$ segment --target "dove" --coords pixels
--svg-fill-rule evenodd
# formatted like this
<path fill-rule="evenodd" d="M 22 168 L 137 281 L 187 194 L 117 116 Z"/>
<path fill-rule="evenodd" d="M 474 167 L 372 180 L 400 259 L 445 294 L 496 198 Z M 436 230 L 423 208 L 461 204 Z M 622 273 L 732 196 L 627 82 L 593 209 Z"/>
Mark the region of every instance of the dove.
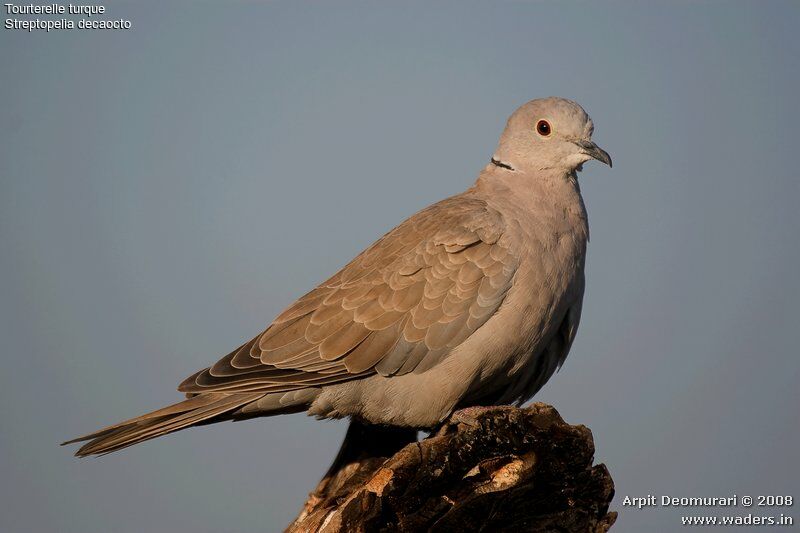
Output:
<path fill-rule="evenodd" d="M 328 279 L 290 305 L 259 334 L 207 368 L 193 374 L 178 386 L 185 400 L 64 443 L 87 441 L 75 454 L 79 456 L 105 454 L 188 427 L 217 422 L 304 412 L 319 418 L 348 418 L 359 423 L 402 428 L 434 428 L 462 408 L 523 403 L 532 397 L 565 361 L 580 321 L 585 282 L 584 269 L 589 230 L 577 174 L 591 158 L 612 166 L 611 156 L 592 141 L 593 122 L 581 106 L 568 99 L 550 97 L 526 102 L 510 116 L 492 157 L 470 189 L 421 210 L 384 235 Z"/>

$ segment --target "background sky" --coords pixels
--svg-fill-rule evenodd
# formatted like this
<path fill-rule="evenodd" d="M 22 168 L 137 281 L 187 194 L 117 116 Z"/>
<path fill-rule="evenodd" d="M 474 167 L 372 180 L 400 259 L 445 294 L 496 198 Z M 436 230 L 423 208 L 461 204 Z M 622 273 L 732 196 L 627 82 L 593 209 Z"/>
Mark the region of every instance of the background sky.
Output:
<path fill-rule="evenodd" d="M 277 313 L 411 213 L 470 186 L 492 153 L 507 116 L 527 99 L 555 94 L 577 100 L 595 120 L 595 141 L 614 156 L 614 169 L 589 162 L 580 177 L 591 229 L 583 319 L 570 358 L 535 399 L 554 404 L 568 422 L 587 424 L 595 433 L 597 461 L 607 463 L 618 489 L 612 508 L 621 512 L 615 532 L 680 530 L 681 509 L 623 509 L 626 496 L 792 495 L 798 499 L 800 288 L 798 141 L 800 74 L 797 2 L 511 2 L 453 3 L 281 2 L 114 2 L 107 2 L 107 17 L 131 19 L 130 31 L 28 32 L 0 29 L 0 441 L 0 530 L 7 532 L 275 532 L 291 520 L 336 453 L 347 422 L 318 422 L 301 415 L 192 429 L 99 459 L 77 460 L 58 442 L 178 400 L 177 383 L 260 331 Z M 754 514 L 779 514 L 780 510 L 752 508 Z"/>

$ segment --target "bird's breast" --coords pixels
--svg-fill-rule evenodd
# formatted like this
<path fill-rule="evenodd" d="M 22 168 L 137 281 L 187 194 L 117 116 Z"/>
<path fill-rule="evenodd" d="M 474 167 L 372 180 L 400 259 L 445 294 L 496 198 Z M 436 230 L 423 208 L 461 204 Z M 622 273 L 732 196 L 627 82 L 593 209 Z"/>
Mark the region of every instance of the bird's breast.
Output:
<path fill-rule="evenodd" d="M 585 254 L 589 234 L 582 202 L 573 202 L 569 205 L 512 206 L 503 214 L 508 225 L 509 245 L 516 253 L 519 262 L 512 286 L 492 325 L 493 348 L 499 356 L 491 359 L 494 365 L 485 376 L 501 384 L 513 382 L 529 370 L 549 344 L 570 307 L 580 304 L 583 294 Z"/>

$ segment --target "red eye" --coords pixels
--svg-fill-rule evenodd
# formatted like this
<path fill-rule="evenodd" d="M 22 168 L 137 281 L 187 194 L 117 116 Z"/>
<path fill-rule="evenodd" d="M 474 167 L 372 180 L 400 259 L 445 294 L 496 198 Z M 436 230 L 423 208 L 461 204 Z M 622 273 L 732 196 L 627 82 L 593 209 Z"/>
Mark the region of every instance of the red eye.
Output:
<path fill-rule="evenodd" d="M 544 120 L 540 120 L 536 125 L 536 129 L 539 134 L 543 136 L 549 136 L 551 133 L 551 127 L 548 121 Z"/>

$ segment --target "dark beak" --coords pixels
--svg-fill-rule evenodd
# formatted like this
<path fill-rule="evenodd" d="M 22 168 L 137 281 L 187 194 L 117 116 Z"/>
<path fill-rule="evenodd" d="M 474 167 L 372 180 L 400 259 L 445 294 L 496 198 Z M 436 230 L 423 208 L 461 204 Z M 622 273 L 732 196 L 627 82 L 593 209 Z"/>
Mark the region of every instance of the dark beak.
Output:
<path fill-rule="evenodd" d="M 594 159 L 604 163 L 611 167 L 613 166 L 610 155 L 605 151 L 597 146 L 594 142 L 587 140 L 581 140 L 574 143 L 579 147 L 584 154 L 588 155 Z"/>

